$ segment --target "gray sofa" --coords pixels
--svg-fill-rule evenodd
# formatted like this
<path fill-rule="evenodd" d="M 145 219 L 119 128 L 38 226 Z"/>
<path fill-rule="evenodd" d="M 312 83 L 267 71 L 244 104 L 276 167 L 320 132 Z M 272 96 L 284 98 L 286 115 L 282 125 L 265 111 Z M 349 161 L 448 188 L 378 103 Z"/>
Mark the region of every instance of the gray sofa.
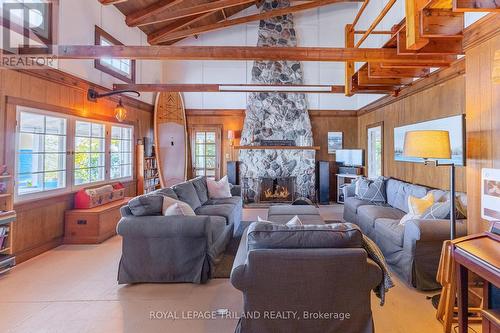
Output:
<path fill-rule="evenodd" d="M 408 213 L 408 196 L 424 197 L 430 191 L 440 191 L 390 178 L 385 181 L 385 189 L 387 202 L 383 204 L 361 200 L 355 197 L 353 185 L 344 188 L 345 205 L 344 210 L 344 220 L 358 225 L 364 233 L 377 243 L 391 268 L 408 283 L 419 290 L 435 290 L 441 287 L 436 278 L 443 241 L 450 238 L 450 220 L 431 220 L 417 219 L 408 221 L 403 226 L 399 223 L 402 217 Z M 466 235 L 466 220 L 457 220 L 457 237 Z"/>
<path fill-rule="evenodd" d="M 241 190 L 239 186 L 233 186 L 231 190 L 233 197 L 225 199 L 209 199 L 205 177 L 200 177 L 190 181 L 134 198 L 125 206 L 121 210 L 122 217 L 117 226 L 117 233 L 123 237 L 122 254 L 119 267 L 118 280 L 119 284 L 142 283 L 185 282 L 204 283 L 210 279 L 214 266 L 223 253 L 233 234 L 233 229 L 241 224 L 242 207 Z M 161 216 L 163 196 L 168 196 L 188 203 L 198 216 Z"/>
<path fill-rule="evenodd" d="M 291 332 L 322 332 L 367 333 L 373 332 L 373 324 L 370 295 L 372 289 L 382 281 L 382 273 L 380 267 L 367 257 L 367 253 L 362 247 L 362 234 L 356 226 L 341 224 L 324 226 L 320 221 L 314 221 L 318 224 L 291 228 L 275 223 L 253 223 L 243 235 L 233 266 L 230 279 L 233 286 L 244 294 L 244 313 L 259 314 L 260 318 L 242 318 L 235 332 L 244 333 Z M 269 318 L 273 314 L 296 314 L 288 318 L 278 319 Z M 307 318 L 304 314 L 329 315 L 333 317 Z M 341 316 L 350 313 L 349 319 L 334 318 L 335 315 Z M 275 221 L 281 223 L 285 221 Z"/>

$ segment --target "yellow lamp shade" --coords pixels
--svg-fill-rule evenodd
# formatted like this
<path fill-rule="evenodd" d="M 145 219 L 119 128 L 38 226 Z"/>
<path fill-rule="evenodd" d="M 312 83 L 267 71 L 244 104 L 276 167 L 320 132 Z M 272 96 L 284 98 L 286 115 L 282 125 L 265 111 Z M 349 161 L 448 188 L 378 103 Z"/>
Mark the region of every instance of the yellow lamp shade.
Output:
<path fill-rule="evenodd" d="M 441 130 L 419 130 L 417 131 L 410 131 L 406 133 L 404 145 L 404 156 L 428 159 L 451 159 L 451 149 L 449 132 Z"/>

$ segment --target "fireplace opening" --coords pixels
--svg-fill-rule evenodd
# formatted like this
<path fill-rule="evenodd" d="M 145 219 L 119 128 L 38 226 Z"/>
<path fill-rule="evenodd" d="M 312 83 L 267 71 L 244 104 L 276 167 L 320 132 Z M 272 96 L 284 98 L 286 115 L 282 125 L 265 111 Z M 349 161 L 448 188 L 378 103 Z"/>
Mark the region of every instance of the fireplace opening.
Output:
<path fill-rule="evenodd" d="M 282 203 L 293 202 L 295 194 L 295 177 L 283 177 L 279 178 L 260 178 L 260 202 L 269 202 Z"/>

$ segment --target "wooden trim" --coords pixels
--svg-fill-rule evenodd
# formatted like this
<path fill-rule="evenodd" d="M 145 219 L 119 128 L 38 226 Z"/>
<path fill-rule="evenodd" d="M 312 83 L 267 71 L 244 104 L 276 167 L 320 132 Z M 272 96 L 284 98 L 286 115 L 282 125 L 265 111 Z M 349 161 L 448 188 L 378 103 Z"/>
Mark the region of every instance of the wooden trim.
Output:
<path fill-rule="evenodd" d="M 86 92 L 90 87 L 101 93 L 109 92 L 112 90 L 78 77 L 60 70 L 53 69 L 33 70 L 19 69 L 15 71 L 65 86 L 66 86 Z M 111 96 L 106 98 L 118 103 L 120 98 L 121 98 L 124 105 L 142 111 L 154 113 L 154 106 L 150 104 L 125 95 L 118 96 Z"/>
<path fill-rule="evenodd" d="M 136 60 L 130 60 L 131 70 L 131 77 L 124 75 L 106 66 L 101 63 L 101 59 L 94 59 L 94 67 L 99 70 L 127 83 L 136 83 Z M 95 31 L 94 35 L 95 39 L 95 45 L 101 46 L 100 42 L 101 36 L 115 45 L 124 45 L 124 44 L 107 32 L 95 24 Z"/>
<path fill-rule="evenodd" d="M 500 33 L 500 13 L 490 13 L 473 24 L 464 30 L 463 47 L 465 51 L 475 46 L 480 44 L 493 37 Z"/>
<path fill-rule="evenodd" d="M 384 121 L 374 123 L 370 124 L 369 123 L 366 127 L 367 138 L 366 139 L 366 149 L 365 154 L 366 154 L 365 158 L 366 164 L 366 176 L 368 176 L 369 165 L 368 161 L 369 159 L 368 152 L 369 148 L 368 135 L 368 130 L 372 128 L 381 127 L 382 138 L 381 139 L 382 144 L 381 163 L 381 167 L 382 177 L 384 174 L 384 169 L 385 158 L 384 160 L 385 152 L 384 153 L 385 145 L 385 136 L 384 125 Z"/>
<path fill-rule="evenodd" d="M 50 241 L 22 251 L 20 252 L 15 252 L 16 264 L 19 264 L 39 255 L 63 244 L 63 236 L 54 239 Z"/>
<path fill-rule="evenodd" d="M 465 74 L 465 59 L 461 59 L 453 63 L 450 67 L 439 70 L 433 73 L 429 76 L 418 80 L 414 82 L 407 87 L 401 90 L 397 96 L 386 96 L 358 110 L 357 115 L 360 116 L 371 112 L 417 93 L 430 88 L 457 77 Z"/>

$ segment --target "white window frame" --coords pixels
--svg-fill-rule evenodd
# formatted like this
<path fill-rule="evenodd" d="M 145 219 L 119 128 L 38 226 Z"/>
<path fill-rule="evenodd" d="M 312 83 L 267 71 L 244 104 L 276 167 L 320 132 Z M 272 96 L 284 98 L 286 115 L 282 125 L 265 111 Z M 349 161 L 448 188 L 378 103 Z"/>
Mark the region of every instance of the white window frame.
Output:
<path fill-rule="evenodd" d="M 383 123 L 377 123 L 367 127 L 367 168 L 368 178 L 373 179 L 383 176 L 384 170 L 384 128 Z M 380 130 L 381 151 L 380 154 L 380 174 L 373 173 L 373 164 L 377 159 L 373 157 L 376 152 L 372 151 L 371 136 L 371 131 L 376 131 Z"/>
<path fill-rule="evenodd" d="M 16 177 L 15 181 L 14 198 L 15 203 L 30 201 L 43 198 L 47 198 L 76 192 L 81 189 L 120 182 L 126 182 L 134 180 L 135 168 L 135 149 L 134 145 L 135 139 L 135 129 L 133 125 L 120 124 L 75 116 L 21 105 L 16 105 L 15 156 L 14 168 Z M 66 119 L 66 186 L 63 188 L 38 192 L 30 194 L 18 195 L 17 169 L 19 162 L 18 156 L 19 144 L 20 116 L 21 112 L 24 112 Z M 74 186 L 75 153 L 76 121 L 81 121 L 102 124 L 105 126 L 105 179 L 102 181 L 93 182 Z M 129 128 L 131 129 L 131 139 L 132 151 L 131 155 L 132 163 L 132 167 L 131 176 L 114 179 L 110 179 L 111 161 L 111 126 Z"/>
<path fill-rule="evenodd" d="M 111 124 L 109 130 L 110 134 L 109 136 L 110 140 L 109 145 L 109 161 L 110 159 L 109 167 L 110 165 L 109 172 L 109 176 L 110 180 L 115 181 L 118 179 L 128 178 L 133 177 L 134 171 L 134 130 L 132 126 L 127 126 L 115 124 Z M 130 172 L 131 176 L 116 178 L 111 178 L 111 168 L 112 170 L 111 158 L 113 153 L 111 150 L 111 146 L 113 138 L 112 135 L 112 129 L 113 127 L 118 128 L 123 128 L 131 130 L 130 134 L 130 138 L 128 140 L 121 138 L 117 140 L 124 141 L 130 141 L 130 151 L 126 152 L 122 151 L 118 152 L 121 154 L 126 153 L 130 153 L 131 157 L 130 164 L 130 168 L 131 166 Z M 129 164 L 120 164 L 119 166 L 121 167 Z"/>

